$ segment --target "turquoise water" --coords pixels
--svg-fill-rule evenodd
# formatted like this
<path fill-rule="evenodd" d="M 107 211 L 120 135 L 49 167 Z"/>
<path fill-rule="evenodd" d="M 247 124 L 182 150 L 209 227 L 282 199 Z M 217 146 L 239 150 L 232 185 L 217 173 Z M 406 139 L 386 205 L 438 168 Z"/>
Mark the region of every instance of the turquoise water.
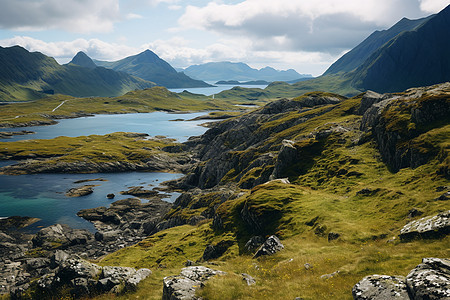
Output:
<path fill-rule="evenodd" d="M 193 118 L 206 114 L 209 112 L 186 113 L 175 113 L 154 112 L 150 113 L 121 114 L 107 115 L 97 115 L 90 117 L 58 120 L 58 124 L 49 126 L 41 126 L 25 127 L 26 130 L 37 132 L 35 134 L 14 136 L 8 139 L 0 139 L 0 141 L 13 141 L 31 139 L 50 139 L 59 136 L 67 136 L 72 137 L 90 135 L 95 134 L 102 135 L 115 132 L 131 132 L 146 133 L 152 136 L 161 135 L 176 139 L 181 142 L 185 141 L 191 136 L 195 136 L 203 134 L 207 129 L 199 124 L 205 123 L 205 120 L 193 121 L 187 121 Z M 21 128 L 0 128 L 0 131 L 16 131 L 21 130 Z M 186 121 L 171 121 L 176 119 L 182 119 Z"/>
<path fill-rule="evenodd" d="M 18 216 L 30 216 L 43 219 L 34 225 L 33 229 L 43 226 L 47 226 L 57 223 L 67 224 L 74 228 L 94 229 L 92 224 L 76 216 L 77 212 L 82 209 L 103 206 L 107 207 L 114 201 L 134 196 L 120 195 L 119 191 L 124 191 L 133 186 L 142 186 L 150 190 L 164 181 L 180 178 L 182 174 L 130 172 L 124 173 L 69 174 L 45 174 L 10 176 L 0 175 L 0 217 Z M 86 196 L 73 198 L 65 196 L 65 192 L 71 188 L 84 185 L 97 185 L 92 194 Z M 87 179 L 97 179 L 101 178 L 108 181 L 94 181 L 75 184 L 75 181 Z M 179 194 L 174 193 L 167 196 L 167 201 L 173 202 Z M 111 200 L 105 196 L 111 192 L 117 196 Z"/>
<path fill-rule="evenodd" d="M 94 231 L 92 224 L 76 216 L 77 212 L 82 209 L 103 206 L 109 206 L 111 202 L 133 196 L 125 195 L 120 195 L 119 191 L 124 191 L 133 186 L 142 186 L 150 190 L 164 181 L 180 178 L 182 174 L 139 172 L 126 172 L 124 173 L 70 174 L 43 174 L 12 176 L 0 175 L 0 217 L 16 216 L 28 216 L 43 219 L 31 227 L 30 231 L 37 231 L 40 227 L 60 223 L 67 224 L 74 228 L 84 228 Z M 198 125 L 206 121 L 170 121 L 176 119 L 188 120 L 207 113 L 208 112 L 179 114 L 172 114 L 160 112 L 153 113 L 108 115 L 98 115 L 91 117 L 61 120 L 56 125 L 46 126 L 27 127 L 26 130 L 36 131 L 33 135 L 17 136 L 1 141 L 9 141 L 31 139 L 48 139 L 60 136 L 78 136 L 94 134 L 105 134 L 119 131 L 147 133 L 152 136 L 159 135 L 164 135 L 184 142 L 188 137 L 202 134 L 208 129 Z M 88 184 L 97 185 L 92 194 L 86 196 L 74 198 L 66 197 L 65 192 L 71 188 Z M 108 181 L 97 181 L 75 184 L 74 181 L 102 178 Z M 167 201 L 173 202 L 179 194 L 174 192 L 168 196 Z M 13 161 L 0 161 L 0 167 L 14 163 Z M 117 196 L 112 200 L 105 198 L 108 193 L 113 193 Z M 17 131 L 17 128 L 1 129 L 2 131 Z"/>

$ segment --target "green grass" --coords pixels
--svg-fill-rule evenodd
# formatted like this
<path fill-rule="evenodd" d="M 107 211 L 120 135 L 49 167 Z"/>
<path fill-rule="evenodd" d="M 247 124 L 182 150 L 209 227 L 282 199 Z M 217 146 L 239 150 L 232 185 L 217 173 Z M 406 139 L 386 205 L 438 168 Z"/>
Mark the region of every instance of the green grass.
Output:
<path fill-rule="evenodd" d="M 119 132 L 105 135 L 97 135 L 74 137 L 67 137 L 63 136 L 47 140 L 28 140 L 12 142 L 0 142 L 0 159 L 14 159 L 35 158 L 35 160 L 28 162 L 28 165 L 33 165 L 34 167 L 55 165 L 63 163 L 84 163 L 93 164 L 104 163 L 125 162 L 137 164 L 147 161 L 160 152 L 163 147 L 176 145 L 172 139 L 153 139 L 147 140 L 132 133 L 127 133 Z"/>
<path fill-rule="evenodd" d="M 72 117 L 78 114 L 100 114 L 123 113 L 144 113 L 156 111 L 166 111 L 171 112 L 180 111 L 189 112 L 194 111 L 217 110 L 239 110 L 235 105 L 241 102 L 213 100 L 205 96 L 193 96 L 185 93 L 177 94 L 169 91 L 165 88 L 161 87 L 153 87 L 155 88 L 129 92 L 122 96 L 113 98 L 97 97 L 78 98 L 62 95 L 56 95 L 30 102 L 20 103 L 12 103 L 0 106 L 0 126 L 22 126 L 34 121 L 54 122 L 52 116 Z M 52 110 L 65 101 L 56 111 Z"/>

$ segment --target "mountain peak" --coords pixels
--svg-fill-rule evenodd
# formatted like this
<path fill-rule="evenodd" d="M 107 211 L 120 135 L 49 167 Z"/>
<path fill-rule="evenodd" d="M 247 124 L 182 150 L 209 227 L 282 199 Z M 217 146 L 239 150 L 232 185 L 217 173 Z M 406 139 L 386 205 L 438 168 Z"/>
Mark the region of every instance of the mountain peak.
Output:
<path fill-rule="evenodd" d="M 69 63 L 70 64 L 74 64 L 80 66 L 89 68 L 93 69 L 97 67 L 97 66 L 92 60 L 89 56 L 82 51 L 79 51 Z"/>

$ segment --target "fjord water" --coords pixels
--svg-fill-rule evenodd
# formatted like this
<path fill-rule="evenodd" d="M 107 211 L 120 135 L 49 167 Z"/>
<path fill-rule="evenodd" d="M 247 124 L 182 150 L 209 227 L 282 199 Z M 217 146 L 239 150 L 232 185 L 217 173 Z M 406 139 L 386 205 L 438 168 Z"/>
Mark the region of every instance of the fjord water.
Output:
<path fill-rule="evenodd" d="M 245 85 L 241 84 L 237 85 L 217 85 L 214 84 L 216 83 L 207 81 L 207 83 L 208 83 L 215 86 L 210 87 L 196 88 L 178 88 L 168 89 L 171 91 L 176 93 L 180 93 L 184 91 L 185 90 L 192 93 L 197 94 L 201 94 L 205 95 L 210 96 L 217 94 L 223 91 L 231 89 L 236 86 L 239 86 L 245 88 L 257 88 L 264 89 L 268 86 L 266 85 Z"/>
<path fill-rule="evenodd" d="M 197 117 L 207 114 L 207 112 L 187 113 L 177 113 L 154 112 L 150 113 L 119 114 L 105 115 L 97 115 L 90 117 L 58 120 L 58 124 L 49 126 L 39 126 L 27 127 L 24 129 L 37 133 L 29 135 L 18 135 L 8 139 L 0 139 L 0 141 L 15 141 L 29 139 L 51 139 L 60 136 L 67 136 L 71 137 L 91 135 L 93 134 L 102 135 L 115 132 L 131 132 L 146 133 L 152 136 L 161 135 L 176 139 L 181 142 L 185 141 L 191 136 L 201 135 L 205 132 L 206 128 L 198 125 L 205 122 L 204 120 L 192 121 L 186 121 Z M 0 131 L 18 131 L 18 128 L 2 128 Z M 172 121 L 176 119 L 185 121 Z"/>
<path fill-rule="evenodd" d="M 127 198 L 133 196 L 125 195 L 120 195 L 120 191 L 125 191 L 134 186 L 142 186 L 146 189 L 151 189 L 164 181 L 180 178 L 182 174 L 139 172 L 123 172 L 125 173 L 67 174 L 45 174 L 10 176 L 0 175 L 0 217 L 16 216 L 28 216 L 42 219 L 29 229 L 36 230 L 40 227 L 47 226 L 57 223 L 67 224 L 74 228 L 83 228 L 94 230 L 92 224 L 76 216 L 77 212 L 82 209 L 103 206 L 107 207 L 114 201 Z M 25 128 L 36 133 L 31 135 L 18 136 L 0 141 L 9 141 L 29 139 L 48 139 L 60 136 L 78 136 L 96 134 L 105 134 L 119 131 L 147 133 L 153 136 L 158 135 L 164 135 L 182 142 L 190 136 L 200 135 L 208 129 L 200 125 L 205 120 L 193 121 L 172 121 L 176 119 L 188 120 L 208 113 L 205 112 L 195 113 L 172 114 L 160 112 L 153 113 L 131 114 L 97 115 L 93 117 L 60 120 L 57 125 L 29 127 Z M 92 194 L 76 198 L 65 197 L 65 192 L 71 188 L 83 185 L 96 185 Z M 101 178 L 108 181 L 94 181 L 75 184 L 75 181 Z M 171 193 L 166 200 L 172 203 L 176 198 L 178 193 Z M 116 194 L 115 200 L 110 200 L 105 196 L 110 193 Z M 0 162 L 0 167 L 14 163 L 10 161 Z M 6 129 L 12 131 L 17 131 L 17 128 Z"/>

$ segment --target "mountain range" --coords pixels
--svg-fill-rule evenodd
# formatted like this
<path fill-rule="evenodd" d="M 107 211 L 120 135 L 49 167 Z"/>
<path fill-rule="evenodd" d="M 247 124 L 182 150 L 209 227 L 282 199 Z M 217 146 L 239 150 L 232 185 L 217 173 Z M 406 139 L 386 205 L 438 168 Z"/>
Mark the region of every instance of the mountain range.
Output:
<path fill-rule="evenodd" d="M 292 69 L 280 71 L 271 67 L 267 67 L 259 69 L 255 69 L 242 62 L 235 63 L 231 62 L 211 62 L 198 65 L 193 65 L 183 70 L 185 74 L 193 78 L 209 81 L 231 80 L 242 81 L 248 81 L 263 80 L 271 82 L 274 81 L 286 81 L 299 80 L 303 78 L 312 78 L 312 76 L 308 74 L 300 74 Z"/>
<path fill-rule="evenodd" d="M 361 43 L 331 65 L 323 75 L 315 79 L 297 83 L 291 87 L 295 90 L 305 92 L 318 89 L 341 93 L 347 95 L 353 95 L 366 90 L 372 90 L 380 93 L 393 92 L 399 92 L 409 88 L 430 85 L 450 81 L 450 58 L 449 54 L 450 44 L 450 5 L 438 13 L 429 17 L 416 20 L 411 20 L 404 18 L 387 30 L 377 31 L 372 34 Z"/>
<path fill-rule="evenodd" d="M 0 101 L 16 101 L 31 100 L 40 98 L 47 94 L 63 94 L 80 97 L 97 96 L 117 96 L 133 90 L 154 87 L 154 83 L 138 78 L 122 72 L 118 72 L 104 68 L 90 65 L 90 67 L 76 65 L 77 61 L 84 59 L 85 63 L 89 63 L 82 54 L 78 54 L 71 63 L 64 65 L 60 65 L 55 59 L 38 52 L 30 52 L 19 46 L 15 46 L 6 48 L 0 47 Z"/>
<path fill-rule="evenodd" d="M 96 65 L 108 68 L 117 71 L 122 71 L 143 79 L 154 82 L 158 85 L 164 86 L 168 88 L 209 87 L 210 85 L 200 80 L 196 80 L 191 78 L 182 72 L 178 72 L 168 63 L 160 58 L 153 52 L 149 50 L 145 50 L 145 51 L 134 56 L 130 56 L 120 60 L 111 62 L 95 60 Z"/>

